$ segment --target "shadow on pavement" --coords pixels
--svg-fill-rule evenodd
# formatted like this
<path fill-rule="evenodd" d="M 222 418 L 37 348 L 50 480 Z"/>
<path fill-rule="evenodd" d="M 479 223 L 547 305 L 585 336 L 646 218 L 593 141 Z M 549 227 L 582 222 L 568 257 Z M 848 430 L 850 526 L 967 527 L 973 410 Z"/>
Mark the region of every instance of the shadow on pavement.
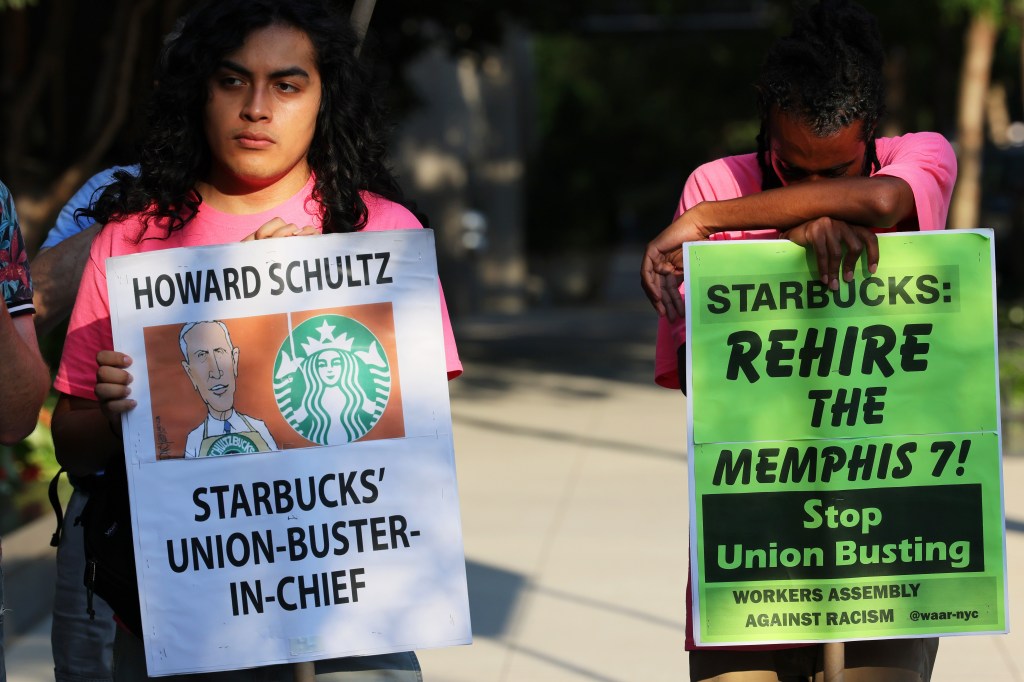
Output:
<path fill-rule="evenodd" d="M 466 563 L 469 600 L 473 635 L 495 639 L 499 639 L 509 631 L 512 617 L 516 606 L 527 584 L 526 579 L 520 574 L 466 559 Z"/>
<path fill-rule="evenodd" d="M 498 421 L 461 415 L 453 417 L 456 427 L 460 425 L 469 426 L 493 433 L 517 436 L 601 449 L 619 453 L 625 453 L 674 461 L 686 461 L 686 453 L 676 449 L 648 446 L 641 443 L 577 435 L 570 433 L 528 426 L 514 425 Z"/>

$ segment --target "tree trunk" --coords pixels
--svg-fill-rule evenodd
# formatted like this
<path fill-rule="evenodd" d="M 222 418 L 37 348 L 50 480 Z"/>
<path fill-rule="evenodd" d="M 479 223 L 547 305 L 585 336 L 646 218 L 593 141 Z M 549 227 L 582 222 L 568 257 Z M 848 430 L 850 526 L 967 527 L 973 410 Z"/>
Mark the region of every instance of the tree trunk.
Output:
<path fill-rule="evenodd" d="M 94 102 L 93 107 L 101 107 L 105 117 L 100 128 L 91 133 L 92 143 L 87 150 L 64 170 L 41 196 L 23 194 L 16 198 L 16 207 L 29 252 L 33 253 L 44 236 L 43 230 L 60 208 L 94 171 L 102 156 L 110 146 L 128 115 L 130 105 L 127 84 L 131 82 L 134 68 L 137 63 L 143 20 L 154 4 L 155 0 L 122 1 L 128 15 L 123 28 L 112 27 L 113 41 L 119 49 L 108 52 L 106 61 L 112 71 L 111 81 L 122 86 L 110 89 L 107 100 Z"/>
<path fill-rule="evenodd" d="M 994 49 L 998 33 L 997 22 L 990 11 L 979 11 L 973 15 L 966 30 L 963 65 L 959 84 L 957 137 L 958 147 L 958 177 L 950 211 L 949 225 L 953 228 L 980 228 L 982 155 L 984 144 L 984 120 L 986 97 L 989 85 Z"/>

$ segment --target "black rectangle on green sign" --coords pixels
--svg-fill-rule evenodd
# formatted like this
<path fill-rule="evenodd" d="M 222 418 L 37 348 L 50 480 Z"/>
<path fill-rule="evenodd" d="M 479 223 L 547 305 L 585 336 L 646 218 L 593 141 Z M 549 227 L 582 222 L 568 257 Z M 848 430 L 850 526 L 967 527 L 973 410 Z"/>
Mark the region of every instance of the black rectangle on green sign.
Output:
<path fill-rule="evenodd" d="M 704 526 L 702 571 L 706 582 L 910 575 L 914 574 L 982 572 L 984 567 L 981 485 L 966 484 L 849 490 L 718 494 L 705 494 L 701 499 Z"/>

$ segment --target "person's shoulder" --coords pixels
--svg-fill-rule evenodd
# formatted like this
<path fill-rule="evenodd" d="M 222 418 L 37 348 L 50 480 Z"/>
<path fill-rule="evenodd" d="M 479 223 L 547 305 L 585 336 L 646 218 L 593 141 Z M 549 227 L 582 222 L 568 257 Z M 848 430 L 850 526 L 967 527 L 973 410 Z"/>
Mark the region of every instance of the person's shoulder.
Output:
<path fill-rule="evenodd" d="M 754 173 L 760 175 L 756 152 L 746 154 L 726 156 L 703 163 L 695 170 L 693 174 L 712 175 L 723 173 L 737 174 L 737 173 L 745 175 Z"/>
<path fill-rule="evenodd" d="M 692 172 L 686 184 L 686 190 L 690 200 L 719 200 L 733 198 L 760 191 L 762 178 L 761 172 L 755 152 L 747 154 L 727 156 L 704 163 Z"/>
<path fill-rule="evenodd" d="M 950 142 L 941 133 L 926 131 L 921 132 L 913 132 L 891 137 L 881 137 L 876 139 L 876 153 L 880 162 L 883 166 L 889 163 L 898 161 L 901 157 L 912 155 L 938 157 L 942 158 L 955 157 L 955 153 Z"/>
<path fill-rule="evenodd" d="M 423 226 L 413 213 L 405 206 L 369 191 L 362 191 L 361 196 L 367 208 L 367 221 L 364 231 L 378 231 L 408 229 L 419 229 Z"/>
<path fill-rule="evenodd" d="M 114 220 L 102 226 L 93 242 L 93 248 L 94 252 L 98 251 L 106 256 L 127 255 L 139 251 L 142 238 L 154 235 L 158 237 L 166 237 L 168 233 L 165 221 L 148 216 L 143 213 L 136 213 Z"/>
<path fill-rule="evenodd" d="M 138 176 L 140 172 L 140 167 L 137 163 L 133 165 L 117 165 L 109 167 L 98 172 L 89 178 L 79 191 L 80 194 L 83 190 L 87 190 L 90 196 L 98 189 L 105 187 L 116 180 L 115 174 L 122 171 L 134 176 Z"/>

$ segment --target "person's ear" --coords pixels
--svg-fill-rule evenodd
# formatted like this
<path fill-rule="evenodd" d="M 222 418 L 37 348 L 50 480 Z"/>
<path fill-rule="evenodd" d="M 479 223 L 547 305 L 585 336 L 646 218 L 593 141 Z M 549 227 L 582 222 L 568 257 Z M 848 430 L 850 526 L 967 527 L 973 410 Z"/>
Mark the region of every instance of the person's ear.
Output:
<path fill-rule="evenodd" d="M 237 377 L 238 371 L 239 349 L 236 347 L 232 349 L 233 371 L 235 376 Z"/>

